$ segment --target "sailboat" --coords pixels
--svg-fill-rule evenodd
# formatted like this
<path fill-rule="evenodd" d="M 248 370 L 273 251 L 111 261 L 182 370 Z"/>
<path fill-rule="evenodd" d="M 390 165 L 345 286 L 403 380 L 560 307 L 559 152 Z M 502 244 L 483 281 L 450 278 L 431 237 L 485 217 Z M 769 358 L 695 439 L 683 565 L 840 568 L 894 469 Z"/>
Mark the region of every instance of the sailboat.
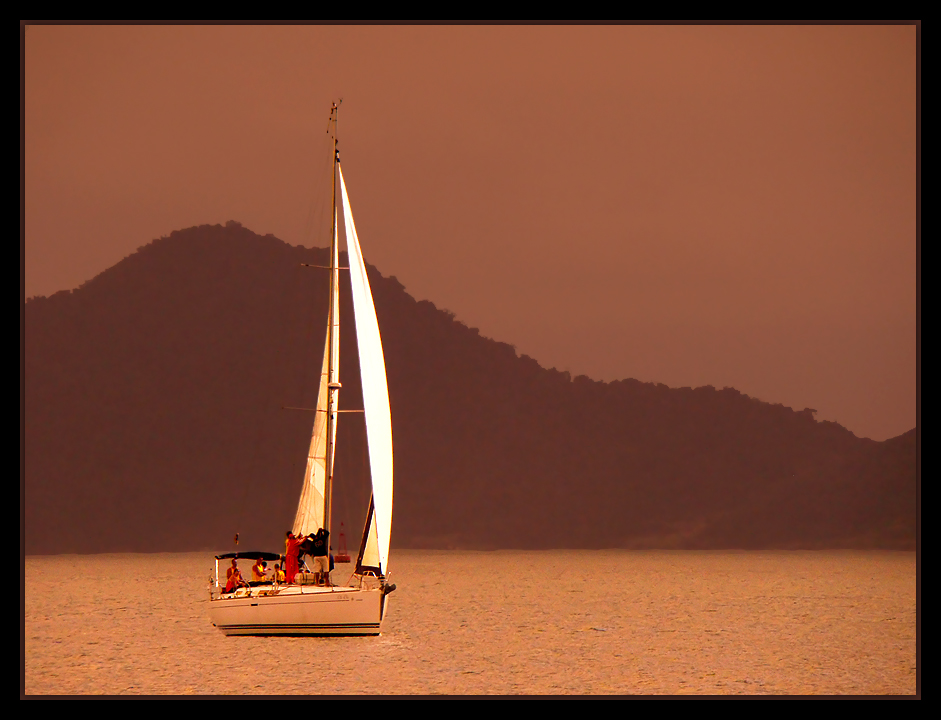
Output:
<path fill-rule="evenodd" d="M 335 102 L 329 117 L 334 139 L 333 182 L 333 227 L 329 271 L 330 298 L 319 392 L 303 483 L 292 532 L 298 538 L 308 537 L 322 528 L 330 532 L 337 419 L 340 412 L 364 412 L 372 492 L 355 567 L 346 585 L 333 585 L 328 573 L 326 582 L 319 585 L 313 573 L 300 572 L 291 584 L 276 580 L 253 582 L 228 593 L 220 579 L 220 561 L 239 560 L 284 561 L 281 553 L 241 552 L 216 555 L 215 576 L 211 578 L 209 611 L 212 624 L 227 635 L 380 635 L 390 593 L 396 588 L 387 581 L 393 496 L 393 462 L 391 416 L 383 350 L 375 309 L 337 149 L 336 133 L 338 106 Z M 339 410 L 339 270 L 348 269 L 350 273 L 364 408 L 355 410 Z M 339 267 L 338 233 L 337 178 L 340 186 L 349 260 L 349 268 Z"/>

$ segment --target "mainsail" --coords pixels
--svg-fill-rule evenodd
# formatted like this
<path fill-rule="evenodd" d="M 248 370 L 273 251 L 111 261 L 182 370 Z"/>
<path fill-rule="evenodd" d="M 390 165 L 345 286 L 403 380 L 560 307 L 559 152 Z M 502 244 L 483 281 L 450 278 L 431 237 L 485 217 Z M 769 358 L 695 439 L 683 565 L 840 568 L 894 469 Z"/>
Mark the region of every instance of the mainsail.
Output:
<path fill-rule="evenodd" d="M 386 574 L 390 541 L 393 491 L 393 466 L 391 417 L 383 351 L 373 300 L 341 168 L 339 172 L 345 222 L 357 340 L 358 346 L 373 498 L 372 511 L 368 516 L 363 556 L 359 565 L 366 567 L 378 567 L 382 574 Z"/>
<path fill-rule="evenodd" d="M 333 250 L 331 296 L 330 303 L 331 307 L 330 322 L 333 326 L 332 363 L 331 359 L 330 326 L 327 330 L 316 411 L 302 490 L 296 515 L 292 530 L 295 536 L 302 537 L 316 532 L 325 525 L 325 499 L 327 479 L 332 476 L 333 464 L 332 448 L 336 437 L 335 414 L 332 422 L 328 422 L 329 385 L 338 385 L 339 355 L 339 312 L 338 249 L 334 241 Z M 334 238 L 337 229 L 335 223 Z"/>
<path fill-rule="evenodd" d="M 329 343 L 325 347 L 317 406 L 302 489 L 293 528 L 294 536 L 305 536 L 316 531 L 324 525 L 324 499 L 326 476 L 327 414 L 326 415 L 328 375 L 328 357 Z"/>

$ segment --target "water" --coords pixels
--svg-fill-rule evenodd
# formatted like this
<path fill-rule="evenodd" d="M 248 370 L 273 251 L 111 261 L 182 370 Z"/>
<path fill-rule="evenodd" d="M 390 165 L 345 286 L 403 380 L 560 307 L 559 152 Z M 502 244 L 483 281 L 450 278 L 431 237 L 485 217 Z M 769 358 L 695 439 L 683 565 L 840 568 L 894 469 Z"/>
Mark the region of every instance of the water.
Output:
<path fill-rule="evenodd" d="M 638 552 L 626 551 L 464 552 L 394 551 L 391 579 L 399 587 L 391 596 L 383 636 L 370 638 L 263 638 L 223 636 L 208 620 L 208 578 L 214 566 L 210 553 L 26 557 L 25 570 L 25 694 L 271 694 L 847 694 L 916 694 L 916 565 L 914 552 Z"/>

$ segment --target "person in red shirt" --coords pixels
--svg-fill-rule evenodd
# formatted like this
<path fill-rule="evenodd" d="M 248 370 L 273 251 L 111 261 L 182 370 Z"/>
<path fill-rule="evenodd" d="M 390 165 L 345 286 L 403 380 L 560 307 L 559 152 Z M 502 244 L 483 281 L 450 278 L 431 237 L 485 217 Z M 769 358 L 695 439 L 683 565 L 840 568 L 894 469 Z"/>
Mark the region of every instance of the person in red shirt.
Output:
<path fill-rule="evenodd" d="M 287 531 L 286 536 L 285 569 L 286 583 L 293 583 L 298 570 L 298 556 L 301 540 L 295 537 L 292 531 Z"/>

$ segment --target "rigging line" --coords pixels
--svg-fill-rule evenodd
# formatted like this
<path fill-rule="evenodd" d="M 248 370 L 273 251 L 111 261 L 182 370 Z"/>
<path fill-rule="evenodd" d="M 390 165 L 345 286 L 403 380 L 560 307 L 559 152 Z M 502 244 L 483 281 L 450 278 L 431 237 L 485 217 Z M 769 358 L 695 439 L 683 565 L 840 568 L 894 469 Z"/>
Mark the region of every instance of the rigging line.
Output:
<path fill-rule="evenodd" d="M 371 501 L 372 493 L 371 478 L 369 474 L 368 465 L 368 435 L 365 421 L 361 426 L 361 431 L 362 435 L 360 465 L 359 471 L 361 494 L 362 506 L 366 506 L 367 498 Z"/>
<path fill-rule="evenodd" d="M 302 283 L 300 267 L 294 265 L 294 278 L 297 285 L 296 299 L 291 312 L 284 314 L 294 322 L 289 322 L 289 336 L 296 351 L 290 352 L 285 356 L 290 366 L 290 371 L 284 373 L 284 395 L 299 393 L 300 399 L 305 399 L 312 367 L 307 358 L 317 355 L 311 350 L 314 343 L 314 316 L 318 309 L 319 282 L 311 283 L 307 278 Z M 300 478 L 303 486 L 307 462 L 305 458 L 310 441 L 311 429 L 309 425 L 297 423 L 281 432 L 283 448 L 281 457 L 290 459 L 287 470 L 291 476 L 285 481 L 288 487 L 295 487 L 294 483 Z M 304 447 L 303 454 L 296 451 Z M 315 373 L 318 380 L 321 373 Z"/>
<path fill-rule="evenodd" d="M 329 195 L 322 184 L 324 178 L 328 177 L 328 168 L 333 162 L 333 143 L 329 137 L 325 141 L 323 136 L 319 136 L 320 140 L 316 143 L 318 147 L 315 151 L 315 155 L 319 158 L 312 169 L 313 174 L 308 184 L 311 190 L 307 217 L 301 242 L 308 247 L 317 247 L 323 245 L 323 240 L 328 230 L 332 233 L 332 228 L 325 228 L 325 219 L 330 201 Z"/>
<path fill-rule="evenodd" d="M 289 410 L 295 410 L 327 413 L 328 409 L 321 410 L 317 408 L 284 406 L 280 409 Z M 362 409 L 334 409 L 332 413 L 363 413 L 366 411 Z"/>
<path fill-rule="evenodd" d="M 290 471 L 292 453 L 285 451 L 291 446 L 291 434 L 284 432 L 283 421 L 274 413 L 269 398 L 268 402 L 254 403 L 248 406 L 253 422 L 243 449 L 245 459 L 237 474 L 243 481 L 242 498 L 236 502 L 238 509 L 236 516 L 242 531 L 262 531 L 262 526 L 252 527 L 253 515 L 245 518 L 246 508 L 252 506 L 246 496 L 255 494 L 254 485 L 257 478 L 273 475 L 277 478 L 284 478 L 286 471 Z M 299 302 L 305 289 L 301 273 L 289 260 L 295 249 L 286 247 L 275 252 L 275 256 L 282 261 L 276 264 L 272 279 L 279 286 L 269 302 L 261 307 L 274 314 L 269 322 L 277 328 L 276 343 L 288 352 L 277 353 L 277 362 L 300 357 L 296 347 L 302 333 L 295 333 L 293 320 L 303 303 Z M 284 380 L 272 388 L 276 392 L 292 375 L 283 364 L 277 375 Z"/>

